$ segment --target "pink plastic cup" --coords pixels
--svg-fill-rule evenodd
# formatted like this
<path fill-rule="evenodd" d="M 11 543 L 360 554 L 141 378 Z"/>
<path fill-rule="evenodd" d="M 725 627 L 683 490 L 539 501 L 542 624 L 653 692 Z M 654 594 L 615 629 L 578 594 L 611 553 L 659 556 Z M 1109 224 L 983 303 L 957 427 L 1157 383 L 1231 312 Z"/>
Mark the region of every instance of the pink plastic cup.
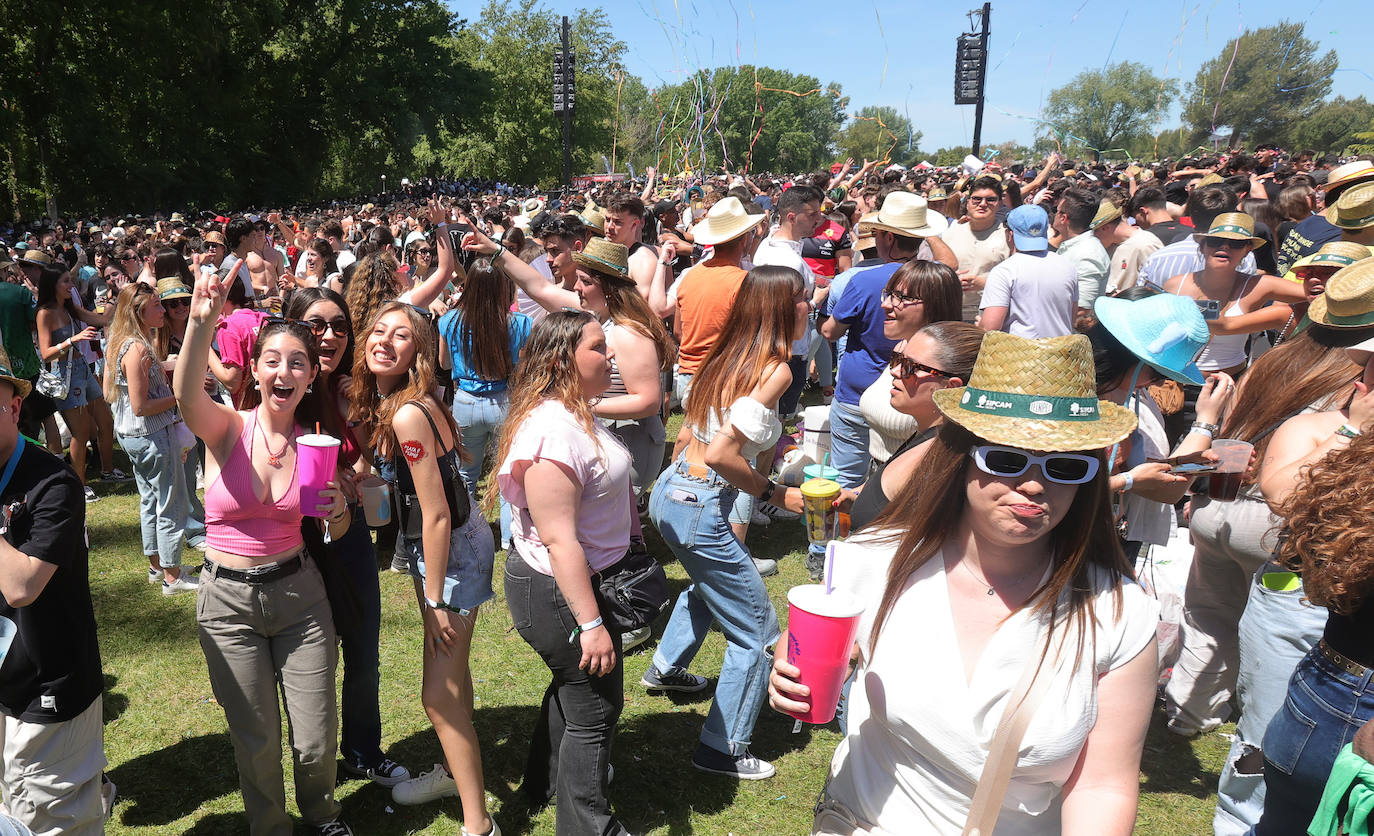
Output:
<path fill-rule="evenodd" d="M 327 487 L 326 483 L 335 479 L 337 461 L 341 443 L 339 439 L 327 435 L 311 433 L 299 436 L 297 440 L 297 480 L 300 492 L 300 510 L 304 516 L 323 517 L 328 515 L 327 511 L 320 511 L 316 508 L 323 502 L 319 494 Z"/>
<path fill-rule="evenodd" d="M 850 656 L 863 608 L 854 596 L 839 590 L 827 594 L 824 586 L 816 584 L 793 587 L 788 593 L 789 609 L 787 661 L 800 669 L 799 682 L 810 688 L 810 707 L 807 712 L 789 714 L 802 722 L 824 725 L 833 719 L 850 661 Z"/>

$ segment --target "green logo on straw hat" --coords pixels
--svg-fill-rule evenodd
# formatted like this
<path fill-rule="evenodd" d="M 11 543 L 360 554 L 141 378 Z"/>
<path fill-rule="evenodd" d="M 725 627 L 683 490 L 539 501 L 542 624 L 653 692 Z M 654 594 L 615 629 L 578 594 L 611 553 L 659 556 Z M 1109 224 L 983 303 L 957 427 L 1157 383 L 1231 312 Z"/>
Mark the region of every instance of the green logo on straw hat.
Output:
<path fill-rule="evenodd" d="M 1096 398 L 1054 397 L 985 390 L 967 386 L 960 402 L 965 409 L 983 414 L 1036 419 L 1075 421 L 1093 421 L 1098 417 L 1098 403 Z"/>

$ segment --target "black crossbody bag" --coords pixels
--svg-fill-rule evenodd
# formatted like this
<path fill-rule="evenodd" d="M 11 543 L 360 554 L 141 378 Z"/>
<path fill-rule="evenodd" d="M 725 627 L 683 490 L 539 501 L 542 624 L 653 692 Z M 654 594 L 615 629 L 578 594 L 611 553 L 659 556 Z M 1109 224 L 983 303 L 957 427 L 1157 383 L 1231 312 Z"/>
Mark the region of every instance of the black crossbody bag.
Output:
<path fill-rule="evenodd" d="M 606 606 L 601 615 L 608 625 L 614 625 L 621 633 L 649 626 L 668 608 L 670 596 L 667 578 L 663 568 L 649 552 L 643 540 L 638 515 L 633 513 L 632 537 L 627 553 L 619 562 L 592 576 L 593 581 L 599 589 Z"/>

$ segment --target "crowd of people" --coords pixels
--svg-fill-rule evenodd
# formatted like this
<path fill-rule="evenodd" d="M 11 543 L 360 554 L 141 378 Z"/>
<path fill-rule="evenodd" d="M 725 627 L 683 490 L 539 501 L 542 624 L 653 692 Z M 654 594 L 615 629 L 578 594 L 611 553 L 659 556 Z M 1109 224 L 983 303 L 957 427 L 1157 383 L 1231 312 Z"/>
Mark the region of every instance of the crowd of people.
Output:
<path fill-rule="evenodd" d="M 814 833 L 1131 833 L 1146 731 L 1161 698 L 1169 732 L 1191 738 L 1239 718 L 1217 789 L 1216 834 L 1353 833 L 1339 800 L 1374 753 L 1370 448 L 1374 422 L 1374 163 L 1262 148 L 1151 166 L 1096 163 L 998 166 L 971 159 L 957 169 L 837 163 L 829 171 L 785 177 L 663 177 L 550 193 L 476 181 L 421 181 L 401 192 L 320 209 L 46 221 L 0 231 L 0 457 L 1 811 L 37 835 L 102 833 L 118 789 L 103 774 L 102 675 L 84 520 L 101 484 L 121 480 L 115 442 L 133 473 L 148 580 L 168 596 L 195 594 L 199 642 L 229 730 L 248 833 L 291 834 L 282 766 L 281 709 L 288 715 L 296 803 L 305 825 L 323 836 L 352 834 L 334 794 L 338 770 L 387 787 L 398 805 L 459 798 L 464 834 L 501 833 L 487 799 L 469 659 L 481 606 L 494 599 L 498 566 L 514 628 L 550 671 L 521 786 L 535 804 L 555 803 L 558 834 L 628 834 L 610 803 L 610 755 L 625 697 L 624 654 L 650 644 L 647 692 L 713 693 L 690 765 L 735 780 L 768 780 L 778 769 L 750 749 L 760 712 L 805 713 L 812 705 L 765 581 L 779 566 L 750 548 L 750 527 L 793 526 L 801 543 L 804 499 L 779 442 L 811 403 L 804 429 L 830 438 L 822 467 L 841 487 L 831 511 L 842 542 L 809 544 L 805 570 L 864 606 L 836 723 L 842 734 L 815 809 Z M 420 696 L 444 759 L 423 772 L 393 761 L 382 738 L 380 569 L 412 576 L 424 657 Z M 1158 592 L 1137 582 L 1156 553 L 1185 537 L 1194 545 L 1179 648 L 1161 648 Z M 608 588 L 676 559 L 689 584 L 636 622 Z M 320 485 L 306 483 L 320 435 L 337 444 L 337 467 Z M 718 673 L 696 658 L 714 625 L 727 647 Z M 669 553 L 648 556 L 643 527 L 656 528 Z"/>

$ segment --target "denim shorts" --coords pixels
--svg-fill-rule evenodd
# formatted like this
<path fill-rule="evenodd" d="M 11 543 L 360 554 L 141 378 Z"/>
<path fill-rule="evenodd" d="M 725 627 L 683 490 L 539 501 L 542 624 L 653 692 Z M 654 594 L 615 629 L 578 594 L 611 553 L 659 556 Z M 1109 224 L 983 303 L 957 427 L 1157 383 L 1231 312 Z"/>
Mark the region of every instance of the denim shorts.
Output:
<path fill-rule="evenodd" d="M 466 524 L 451 531 L 448 563 L 446 568 L 442 603 L 461 614 L 466 615 L 494 596 L 492 583 L 495 548 L 494 540 L 487 522 L 475 507 Z M 398 551 L 408 559 L 410 575 L 424 582 L 425 565 L 422 539 L 402 537 L 398 541 Z"/>
<path fill-rule="evenodd" d="M 93 401 L 103 399 L 103 391 L 90 366 L 83 359 L 73 358 L 68 362 L 72 364 L 68 398 L 56 402 L 57 408 L 62 411 L 80 408 Z M 59 363 L 51 370 L 57 374 L 65 376 L 64 364 Z"/>

